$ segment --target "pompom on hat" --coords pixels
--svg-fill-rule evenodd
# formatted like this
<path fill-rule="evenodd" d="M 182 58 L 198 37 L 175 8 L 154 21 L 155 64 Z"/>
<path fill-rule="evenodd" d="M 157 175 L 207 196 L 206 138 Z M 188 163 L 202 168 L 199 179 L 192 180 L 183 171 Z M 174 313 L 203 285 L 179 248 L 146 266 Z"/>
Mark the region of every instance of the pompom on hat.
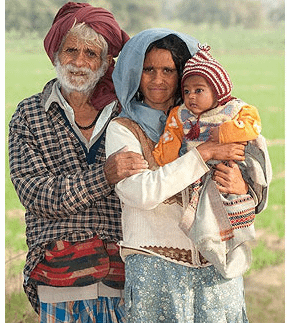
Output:
<path fill-rule="evenodd" d="M 183 89 L 184 81 L 189 77 L 193 75 L 203 76 L 211 86 L 217 96 L 217 100 L 220 105 L 224 104 L 232 98 L 231 93 L 233 85 L 230 78 L 229 74 L 227 72 L 219 62 L 213 58 L 209 52 L 210 48 L 209 46 L 199 46 L 199 51 L 191 58 L 186 62 L 183 73 L 181 84 Z"/>

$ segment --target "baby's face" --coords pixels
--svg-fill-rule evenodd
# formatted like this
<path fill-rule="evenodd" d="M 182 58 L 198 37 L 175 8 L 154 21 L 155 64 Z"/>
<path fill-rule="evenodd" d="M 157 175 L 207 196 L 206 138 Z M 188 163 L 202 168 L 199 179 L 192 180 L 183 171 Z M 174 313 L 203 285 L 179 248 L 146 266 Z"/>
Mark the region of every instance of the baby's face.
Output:
<path fill-rule="evenodd" d="M 215 94 L 213 90 L 209 84 L 203 76 L 194 75 L 189 77 L 184 81 L 183 88 L 184 102 L 186 106 L 193 114 L 198 115 L 213 108 L 217 106 L 217 99 Z"/>

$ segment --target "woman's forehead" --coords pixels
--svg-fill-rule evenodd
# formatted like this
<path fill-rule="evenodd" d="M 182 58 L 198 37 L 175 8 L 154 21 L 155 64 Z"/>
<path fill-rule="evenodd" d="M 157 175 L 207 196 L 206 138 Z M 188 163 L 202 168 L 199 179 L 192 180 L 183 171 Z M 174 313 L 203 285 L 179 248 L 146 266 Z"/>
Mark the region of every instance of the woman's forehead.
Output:
<path fill-rule="evenodd" d="M 175 68 L 175 64 L 172 57 L 171 53 L 169 50 L 163 49 L 153 48 L 146 56 L 144 62 L 144 66 L 149 65 L 160 68 L 161 67 L 168 67 Z"/>

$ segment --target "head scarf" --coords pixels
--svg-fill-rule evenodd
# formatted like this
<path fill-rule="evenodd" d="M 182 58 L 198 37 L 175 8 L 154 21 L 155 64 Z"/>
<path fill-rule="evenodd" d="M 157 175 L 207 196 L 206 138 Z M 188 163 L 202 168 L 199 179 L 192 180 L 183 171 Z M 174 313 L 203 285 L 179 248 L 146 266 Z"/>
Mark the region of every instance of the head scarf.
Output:
<path fill-rule="evenodd" d="M 190 36 L 171 30 L 163 28 L 155 28 L 143 31 L 130 39 L 123 48 L 119 57 L 114 71 L 112 76 L 114 83 L 117 96 L 122 106 L 122 111 L 120 115 L 135 121 L 140 125 L 150 139 L 157 143 L 164 129 L 167 117 L 163 111 L 153 109 L 146 104 L 138 101 L 133 97 L 139 88 L 142 72 L 144 59 L 146 50 L 151 43 L 172 34 L 176 35 L 185 42 L 192 57 L 197 51 L 198 40 Z"/>
<path fill-rule="evenodd" d="M 96 8 L 87 3 L 83 3 L 67 2 L 58 12 L 55 17 L 51 28 L 44 39 L 44 47 L 52 63 L 54 63 L 54 55 L 58 50 L 63 38 L 71 28 L 75 22 L 80 23 L 84 22 L 104 37 L 108 44 L 108 54 L 117 57 L 123 46 L 128 41 L 129 37 L 120 27 L 111 13 L 103 8 Z M 111 76 L 114 68 L 114 60 L 105 75 L 104 75 L 96 86 L 95 90 L 91 98 L 91 102 L 99 111 L 116 98 Z"/>
<path fill-rule="evenodd" d="M 233 85 L 230 78 L 229 74 L 217 60 L 215 60 L 209 52 L 210 48 L 208 45 L 204 47 L 199 47 L 200 50 L 191 58 L 186 62 L 183 73 L 182 82 L 182 88 L 185 79 L 192 75 L 196 75 L 204 77 L 208 83 L 209 83 L 217 97 L 217 100 L 220 105 L 223 105 L 231 99 L 231 93 Z"/>

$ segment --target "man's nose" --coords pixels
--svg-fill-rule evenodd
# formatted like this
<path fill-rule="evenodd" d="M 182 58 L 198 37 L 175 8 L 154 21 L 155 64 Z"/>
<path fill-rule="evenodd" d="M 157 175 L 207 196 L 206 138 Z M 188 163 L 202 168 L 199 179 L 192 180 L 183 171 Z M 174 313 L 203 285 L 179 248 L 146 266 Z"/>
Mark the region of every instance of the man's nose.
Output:
<path fill-rule="evenodd" d="M 85 66 L 85 55 L 84 51 L 78 51 L 75 56 L 73 61 L 74 65 L 78 67 L 82 67 Z"/>

